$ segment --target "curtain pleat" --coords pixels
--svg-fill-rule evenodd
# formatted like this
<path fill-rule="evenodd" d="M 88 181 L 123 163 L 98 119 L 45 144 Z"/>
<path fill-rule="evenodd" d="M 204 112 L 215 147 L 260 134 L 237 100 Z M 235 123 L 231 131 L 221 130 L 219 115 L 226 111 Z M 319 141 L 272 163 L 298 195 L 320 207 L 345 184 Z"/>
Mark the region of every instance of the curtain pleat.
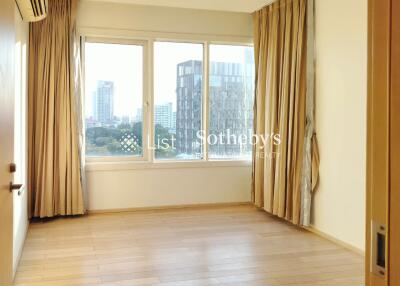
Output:
<path fill-rule="evenodd" d="M 28 155 L 29 213 L 30 217 L 51 217 L 59 215 L 75 215 L 84 213 L 81 177 L 77 115 L 75 96 L 74 65 L 72 60 L 76 11 L 76 0 L 49 0 L 48 15 L 44 20 L 30 24 L 29 76 L 28 107 Z"/>
<path fill-rule="evenodd" d="M 306 24 L 307 0 L 280 0 L 253 13 L 254 27 L 254 43 L 256 71 L 256 90 L 254 131 L 256 135 L 269 137 L 277 133 L 280 137 L 280 144 L 274 144 L 273 140 L 269 140 L 267 145 L 256 144 L 254 148 L 253 175 L 253 200 L 256 206 L 263 208 L 268 212 L 297 224 L 301 223 L 303 163 L 306 122 L 307 50 L 307 33 Z"/>

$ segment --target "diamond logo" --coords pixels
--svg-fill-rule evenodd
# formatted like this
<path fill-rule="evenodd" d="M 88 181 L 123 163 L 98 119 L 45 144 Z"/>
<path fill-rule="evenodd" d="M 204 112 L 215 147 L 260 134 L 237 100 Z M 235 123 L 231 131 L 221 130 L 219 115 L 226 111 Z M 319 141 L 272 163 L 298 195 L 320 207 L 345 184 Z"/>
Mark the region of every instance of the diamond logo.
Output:
<path fill-rule="evenodd" d="M 121 137 L 120 142 L 122 150 L 126 153 L 131 153 L 138 150 L 139 146 L 138 140 L 136 136 L 132 133 L 126 133 Z"/>

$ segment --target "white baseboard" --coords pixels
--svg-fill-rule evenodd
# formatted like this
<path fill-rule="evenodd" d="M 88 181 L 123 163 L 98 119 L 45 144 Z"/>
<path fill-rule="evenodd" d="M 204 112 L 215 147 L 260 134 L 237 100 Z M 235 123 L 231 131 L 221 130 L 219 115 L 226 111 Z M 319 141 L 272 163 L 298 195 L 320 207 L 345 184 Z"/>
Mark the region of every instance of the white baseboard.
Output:
<path fill-rule="evenodd" d="M 13 278 L 14 280 L 17 271 L 19 267 L 20 262 L 23 252 L 27 236 L 29 225 L 29 219 L 24 230 L 23 237 L 23 243 L 21 248 L 20 246 L 17 256 L 17 260 L 15 264 L 15 266 L 13 262 Z"/>
<path fill-rule="evenodd" d="M 231 203 L 213 203 L 197 204 L 175 205 L 157 206 L 147 207 L 143 207 L 116 209 L 93 210 L 87 210 L 88 215 L 89 214 L 94 214 L 115 213 L 127 212 L 146 211 L 167 210 L 174 209 L 178 209 L 201 208 L 212 208 L 236 206 L 248 205 L 252 205 L 252 203 L 250 202 L 233 202 Z"/>
<path fill-rule="evenodd" d="M 311 227 L 305 227 L 305 229 L 319 236 L 332 242 L 349 250 L 362 256 L 365 256 L 365 250 L 361 249 L 350 244 L 334 237 L 333 236 L 321 231 L 317 229 L 313 226 L 309 226 Z"/>

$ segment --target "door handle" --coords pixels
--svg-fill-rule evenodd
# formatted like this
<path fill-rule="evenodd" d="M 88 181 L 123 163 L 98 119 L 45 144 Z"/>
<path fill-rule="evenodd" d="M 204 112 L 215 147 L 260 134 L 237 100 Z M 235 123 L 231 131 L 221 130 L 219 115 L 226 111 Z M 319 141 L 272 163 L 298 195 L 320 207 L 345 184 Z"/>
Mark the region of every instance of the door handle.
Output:
<path fill-rule="evenodd" d="M 10 189 L 9 187 L 10 192 L 13 192 L 14 190 L 18 190 L 18 195 L 21 195 L 22 191 L 20 190 L 23 188 L 23 184 L 13 184 L 11 181 L 10 184 Z"/>

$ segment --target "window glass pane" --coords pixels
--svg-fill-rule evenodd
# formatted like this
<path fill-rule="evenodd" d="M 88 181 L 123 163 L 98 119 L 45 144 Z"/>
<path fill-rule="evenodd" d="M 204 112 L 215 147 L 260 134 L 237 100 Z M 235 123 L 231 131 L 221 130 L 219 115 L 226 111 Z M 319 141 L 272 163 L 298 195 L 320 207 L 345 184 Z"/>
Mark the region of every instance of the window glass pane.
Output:
<path fill-rule="evenodd" d="M 85 88 L 86 156 L 142 156 L 143 152 L 143 114 L 142 110 L 143 102 L 143 46 L 137 45 L 107 44 L 86 42 L 85 47 Z"/>
<path fill-rule="evenodd" d="M 210 45 L 210 65 L 209 88 L 209 157 L 214 159 L 237 158 L 251 158 L 252 146 L 251 142 L 253 121 L 253 111 L 255 71 L 253 48 L 245 46 Z"/>
<path fill-rule="evenodd" d="M 154 42 L 154 105 L 155 143 L 155 159 L 161 159 L 190 160 L 202 158 L 202 147 L 201 141 L 197 135 L 202 126 L 202 91 L 203 69 L 203 44 L 161 42 Z"/>

